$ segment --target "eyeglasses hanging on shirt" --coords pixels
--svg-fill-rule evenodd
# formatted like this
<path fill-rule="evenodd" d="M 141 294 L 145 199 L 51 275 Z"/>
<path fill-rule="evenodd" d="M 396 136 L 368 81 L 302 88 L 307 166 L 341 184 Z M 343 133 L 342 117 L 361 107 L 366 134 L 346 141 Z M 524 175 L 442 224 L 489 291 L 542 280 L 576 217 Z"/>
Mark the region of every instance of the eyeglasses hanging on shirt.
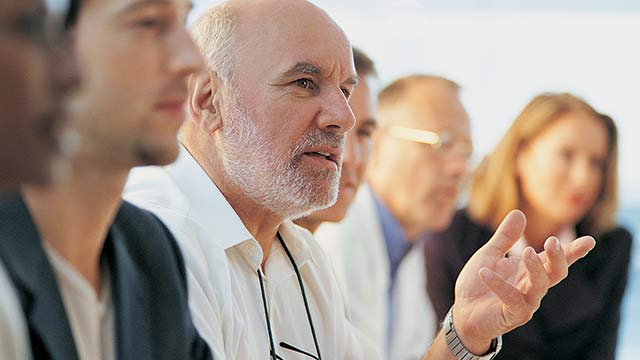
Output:
<path fill-rule="evenodd" d="M 279 342 L 280 347 L 305 355 L 316 360 L 322 360 L 316 334 L 303 283 L 298 267 L 285 242 L 278 231 L 277 236 L 296 274 L 298 282 L 301 292 L 306 312 L 309 325 L 314 342 L 315 347 L 318 355 L 316 356 L 306 351 L 300 349 L 283 341 Z M 257 274 L 259 279 L 265 318 L 269 337 L 270 349 L 270 359 L 275 360 L 285 360 L 277 354 L 274 342 L 267 302 L 262 276 L 263 276 L 262 270 L 258 267 Z"/>

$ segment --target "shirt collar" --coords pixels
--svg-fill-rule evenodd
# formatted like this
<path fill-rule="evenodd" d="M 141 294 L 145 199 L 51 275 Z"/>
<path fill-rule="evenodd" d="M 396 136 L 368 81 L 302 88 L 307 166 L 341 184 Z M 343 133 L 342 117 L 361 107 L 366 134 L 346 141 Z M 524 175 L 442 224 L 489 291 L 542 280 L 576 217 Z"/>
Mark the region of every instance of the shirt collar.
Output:
<path fill-rule="evenodd" d="M 311 250 L 304 234 L 306 230 L 299 227 L 289 220 L 287 220 L 280 225 L 278 230 L 299 269 L 303 267 L 308 262 L 311 257 Z M 277 238 L 273 242 L 269 259 L 266 265 L 266 269 L 268 273 L 278 273 L 287 275 L 291 272 L 293 272 L 293 268 L 282 246 Z M 258 269 L 261 265 L 263 257 L 263 252 L 258 242 L 255 240 L 242 242 L 234 246 L 252 269 Z M 269 271 L 273 269 L 276 271 Z"/>
<path fill-rule="evenodd" d="M 413 244 L 407 240 L 405 231 L 399 222 L 391 212 L 374 193 L 370 190 L 376 207 L 378 216 L 381 226 L 389 260 L 392 277 L 394 276 L 401 261 L 411 248 Z"/>
<path fill-rule="evenodd" d="M 198 221 L 206 233 L 216 237 L 222 248 L 227 249 L 253 237 L 244 225 L 239 217 L 218 188 L 189 152 L 181 145 L 177 161 L 165 167 L 166 172 L 181 191 L 194 211 Z"/>
<path fill-rule="evenodd" d="M 262 260 L 262 251 L 257 251 L 254 247 L 259 245 L 252 235 L 246 228 L 233 208 L 215 184 L 188 151 L 180 145 L 180 154 L 175 162 L 165 167 L 168 174 L 184 195 L 195 210 L 199 223 L 204 227 L 207 234 L 214 234 L 225 250 L 246 242 L 240 249 L 252 267 L 259 267 Z M 309 260 L 311 252 L 303 234 L 304 230 L 289 220 L 285 220 L 279 227 L 279 231 L 299 268 Z"/>

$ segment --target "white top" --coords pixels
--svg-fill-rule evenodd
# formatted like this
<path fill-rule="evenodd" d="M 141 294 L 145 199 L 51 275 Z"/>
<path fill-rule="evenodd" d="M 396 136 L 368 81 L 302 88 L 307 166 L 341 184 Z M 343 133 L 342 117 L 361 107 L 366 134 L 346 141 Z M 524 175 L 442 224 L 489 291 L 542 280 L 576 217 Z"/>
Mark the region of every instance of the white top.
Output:
<path fill-rule="evenodd" d="M 28 335 L 22 309 L 18 300 L 14 289 L 6 272 L 3 265 L 0 262 L 0 359 L 8 359 L 25 360 L 31 358 L 29 347 Z"/>
<path fill-rule="evenodd" d="M 125 199 L 153 212 L 164 221 L 176 237 L 185 257 L 188 273 L 190 307 L 196 327 L 212 348 L 217 359 L 250 360 L 269 358 L 269 340 L 258 274 L 263 255 L 261 248 L 221 193 L 186 150 L 182 149 L 178 160 L 170 166 L 138 168 L 131 172 L 125 191 Z M 302 278 L 322 357 L 326 359 L 375 359 L 372 349 L 346 319 L 343 300 L 327 258 L 308 232 L 287 220 L 280 228 L 280 232 L 298 267 Z M 299 285 L 294 270 L 281 245 L 275 241 L 265 267 L 265 274 L 263 278 L 276 351 L 278 355 L 288 360 L 310 360 L 307 356 L 283 348 L 278 344 L 282 341 L 317 356 Z"/>
<path fill-rule="evenodd" d="M 398 360 L 419 359 L 426 353 L 436 333 L 436 316 L 426 291 L 426 271 L 422 246 L 414 245 L 401 262 L 397 271 L 394 292 L 394 322 L 391 334 L 387 334 L 388 330 L 387 323 L 389 304 L 389 291 L 391 280 L 389 259 L 374 200 L 368 187 L 363 184 L 344 219 L 338 223 L 323 223 L 315 233 L 316 240 L 326 252 L 333 263 L 339 283 L 345 294 L 347 312 L 353 323 L 376 347 L 376 352 L 386 359 Z"/>
<path fill-rule="evenodd" d="M 109 271 L 101 271 L 102 277 L 101 291 L 99 297 L 85 278 L 70 264 L 52 248 L 45 245 L 45 249 L 55 274 L 73 335 L 78 355 L 80 360 L 115 360 L 115 348 L 114 307 L 111 295 L 109 275 Z"/>

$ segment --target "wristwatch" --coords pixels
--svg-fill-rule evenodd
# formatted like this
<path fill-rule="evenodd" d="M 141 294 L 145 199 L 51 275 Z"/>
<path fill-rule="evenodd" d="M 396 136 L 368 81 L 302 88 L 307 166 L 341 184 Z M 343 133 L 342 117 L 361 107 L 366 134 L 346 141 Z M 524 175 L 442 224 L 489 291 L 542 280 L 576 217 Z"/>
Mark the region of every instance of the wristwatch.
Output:
<path fill-rule="evenodd" d="M 490 360 L 494 358 L 502 348 L 502 337 L 500 336 L 492 340 L 490 347 L 487 353 L 483 355 L 475 355 L 468 350 L 461 341 L 453 325 L 452 311 L 454 307 L 452 307 L 447 314 L 443 323 L 443 329 L 446 342 L 451 353 L 455 356 L 457 360 Z"/>

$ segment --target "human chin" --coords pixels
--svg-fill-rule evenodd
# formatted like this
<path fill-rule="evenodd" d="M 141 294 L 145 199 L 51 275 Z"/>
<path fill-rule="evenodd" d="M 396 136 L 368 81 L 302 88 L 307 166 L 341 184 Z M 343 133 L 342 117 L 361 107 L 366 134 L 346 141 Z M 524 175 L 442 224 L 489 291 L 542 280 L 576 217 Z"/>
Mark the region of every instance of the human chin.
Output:
<path fill-rule="evenodd" d="M 176 138 L 171 138 L 167 139 L 149 139 L 138 142 L 133 149 L 134 164 L 143 166 L 154 165 L 163 166 L 172 163 L 178 157 L 178 143 Z"/>

